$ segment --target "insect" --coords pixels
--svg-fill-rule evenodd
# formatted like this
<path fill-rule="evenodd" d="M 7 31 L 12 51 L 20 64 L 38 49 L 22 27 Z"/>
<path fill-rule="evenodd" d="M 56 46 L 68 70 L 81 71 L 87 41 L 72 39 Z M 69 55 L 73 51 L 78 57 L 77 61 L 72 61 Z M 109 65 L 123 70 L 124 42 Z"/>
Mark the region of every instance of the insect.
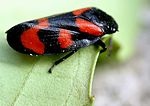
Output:
<path fill-rule="evenodd" d="M 42 18 L 34 20 L 24 22 L 12 27 L 6 32 L 7 34 L 7 39 L 8 43 L 12 48 L 21 53 L 28 54 L 32 56 L 35 55 L 49 55 L 59 53 L 67 52 L 69 53 L 65 56 L 61 58 L 54 63 L 49 70 L 49 72 L 51 72 L 53 67 L 58 64 L 60 63 L 72 55 L 76 52 L 81 48 L 86 47 L 90 45 L 95 44 L 99 45 L 103 48 L 100 52 L 100 53 L 104 52 L 106 49 L 105 43 L 100 39 L 106 34 L 110 34 L 114 33 L 119 30 L 118 29 L 118 25 L 114 19 L 109 15 L 103 11 L 97 8 L 93 7 L 88 7 L 90 8 L 84 8 L 65 13 L 60 14 Z"/>

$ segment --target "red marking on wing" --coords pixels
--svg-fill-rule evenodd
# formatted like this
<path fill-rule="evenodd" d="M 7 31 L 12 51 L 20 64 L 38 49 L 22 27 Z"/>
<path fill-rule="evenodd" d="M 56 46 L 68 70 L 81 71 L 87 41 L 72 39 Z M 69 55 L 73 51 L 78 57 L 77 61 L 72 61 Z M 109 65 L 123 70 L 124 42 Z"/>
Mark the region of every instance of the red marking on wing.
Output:
<path fill-rule="evenodd" d="M 49 25 L 48 18 L 40 18 L 42 19 L 38 19 L 38 25 L 37 25 L 34 27 L 45 28 L 49 27 Z"/>
<path fill-rule="evenodd" d="M 35 52 L 36 53 L 40 54 L 44 54 L 44 48 L 45 48 L 44 44 L 40 41 L 38 36 L 37 33 L 37 32 L 40 30 L 35 28 L 32 28 L 28 29 L 29 30 L 23 32 L 21 36 L 21 40 L 22 44 L 24 47 L 29 49 Z"/>
<path fill-rule="evenodd" d="M 72 40 L 72 36 L 69 31 L 64 29 L 60 29 L 59 37 L 58 38 L 58 42 L 60 43 L 60 47 L 63 48 L 67 48 L 72 45 L 74 41 Z"/>
<path fill-rule="evenodd" d="M 88 10 L 92 9 L 90 8 L 85 8 L 77 10 L 76 10 L 72 12 L 73 14 L 77 16 Z"/>
<path fill-rule="evenodd" d="M 40 18 L 42 19 L 38 19 L 38 25 L 35 26 L 23 32 L 21 36 L 21 40 L 22 44 L 24 47 L 29 49 L 33 51 L 38 54 L 44 54 L 45 45 L 41 42 L 38 36 L 38 33 L 39 29 L 44 28 L 50 27 L 49 26 L 48 19 L 46 18 Z"/>
<path fill-rule="evenodd" d="M 103 34 L 103 32 L 101 28 L 94 24 L 90 22 L 80 18 L 77 18 L 76 21 L 76 25 L 78 26 L 80 31 L 83 32 L 96 36 L 102 36 Z"/>

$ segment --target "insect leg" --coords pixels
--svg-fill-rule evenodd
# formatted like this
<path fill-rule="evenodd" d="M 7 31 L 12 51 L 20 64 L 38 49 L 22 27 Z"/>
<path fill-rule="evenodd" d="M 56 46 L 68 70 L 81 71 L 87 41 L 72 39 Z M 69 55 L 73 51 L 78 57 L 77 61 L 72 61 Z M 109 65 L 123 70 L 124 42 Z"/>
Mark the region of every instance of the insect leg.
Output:
<path fill-rule="evenodd" d="M 52 73 L 52 70 L 54 67 L 55 66 L 62 62 L 66 59 L 72 55 L 76 52 L 78 51 L 76 50 L 75 50 L 71 52 L 58 60 L 54 62 L 54 63 L 51 67 L 48 72 L 51 73 Z"/>
<path fill-rule="evenodd" d="M 101 46 L 103 49 L 99 52 L 101 53 L 105 52 L 107 48 L 106 47 L 105 43 L 100 39 L 95 43 Z"/>
<path fill-rule="evenodd" d="M 108 51 L 108 56 L 110 56 L 112 52 L 113 44 L 112 37 L 109 38 Z"/>

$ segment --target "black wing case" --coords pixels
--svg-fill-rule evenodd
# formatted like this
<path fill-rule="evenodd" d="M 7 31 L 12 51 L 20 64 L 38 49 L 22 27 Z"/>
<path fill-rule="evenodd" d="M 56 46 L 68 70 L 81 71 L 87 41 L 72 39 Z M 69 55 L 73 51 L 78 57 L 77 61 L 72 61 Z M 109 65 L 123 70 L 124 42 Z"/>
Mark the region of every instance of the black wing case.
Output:
<path fill-rule="evenodd" d="M 92 35 L 85 32 L 80 31 L 79 27 L 76 24 L 76 20 L 79 19 L 79 18 L 89 22 L 90 18 L 86 16 L 94 13 L 90 11 L 92 10 L 91 9 L 87 9 L 86 11 L 82 12 L 82 14 L 78 15 L 79 16 L 73 14 L 73 12 L 69 12 L 69 13 L 62 14 L 55 16 L 48 17 L 48 21 L 50 25 L 49 28 L 43 29 L 41 29 L 38 33 L 40 39 L 44 44 L 46 48 L 45 49 L 45 54 L 51 54 L 55 53 L 66 52 L 70 51 L 77 50 L 83 47 L 86 47 L 98 41 L 101 38 Z M 65 42 L 73 42 L 71 43 L 65 44 L 67 43 Z M 62 45 L 66 45 L 67 46 L 62 46 Z M 67 37 L 70 36 L 69 38 Z M 62 37 L 62 42 L 61 40 Z M 93 9 L 95 9 L 94 7 Z M 66 36 L 66 40 L 65 38 Z"/>

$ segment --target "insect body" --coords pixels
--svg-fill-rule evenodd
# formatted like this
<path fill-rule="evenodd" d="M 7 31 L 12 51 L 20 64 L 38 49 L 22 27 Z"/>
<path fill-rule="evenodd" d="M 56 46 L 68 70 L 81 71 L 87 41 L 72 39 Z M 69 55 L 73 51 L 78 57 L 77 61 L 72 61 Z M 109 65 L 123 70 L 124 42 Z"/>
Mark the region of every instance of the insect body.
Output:
<path fill-rule="evenodd" d="M 104 49 L 100 52 L 102 52 L 106 50 L 105 44 L 101 41 L 101 37 L 106 34 L 110 34 L 114 33 L 118 30 L 118 26 L 116 22 L 112 17 L 101 10 L 94 7 L 90 7 L 92 8 L 85 8 L 66 13 L 55 15 L 34 20 L 21 23 L 11 28 L 6 32 L 7 34 L 7 39 L 8 43 L 12 48 L 21 53 L 32 55 L 49 55 L 57 53 L 68 52 L 68 54 L 64 57 L 54 63 L 54 65 L 50 68 L 49 73 L 53 67 L 53 66 L 58 64 L 70 56 L 81 48 L 86 47 L 92 44 L 98 44 Z"/>

